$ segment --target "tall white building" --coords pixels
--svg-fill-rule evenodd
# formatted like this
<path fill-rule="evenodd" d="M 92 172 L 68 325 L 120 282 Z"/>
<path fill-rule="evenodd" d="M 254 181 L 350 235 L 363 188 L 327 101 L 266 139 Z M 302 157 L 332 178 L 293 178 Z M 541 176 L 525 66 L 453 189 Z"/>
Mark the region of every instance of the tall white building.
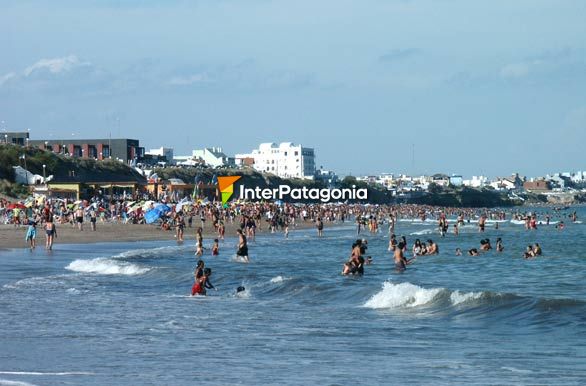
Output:
<path fill-rule="evenodd" d="M 254 149 L 250 154 L 235 154 L 236 165 L 250 165 L 260 172 L 271 173 L 286 178 L 296 178 L 313 179 L 315 174 L 315 156 L 314 149 L 305 147 L 288 142 L 284 142 L 278 145 L 274 143 L 266 143 L 260 144 L 258 149 Z"/>

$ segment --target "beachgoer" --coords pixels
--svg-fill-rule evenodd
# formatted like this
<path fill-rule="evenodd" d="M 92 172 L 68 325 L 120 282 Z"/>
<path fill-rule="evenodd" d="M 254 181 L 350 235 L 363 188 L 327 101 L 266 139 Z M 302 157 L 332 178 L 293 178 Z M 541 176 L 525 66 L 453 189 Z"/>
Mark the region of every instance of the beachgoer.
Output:
<path fill-rule="evenodd" d="M 248 254 L 248 249 L 246 236 L 243 233 L 241 229 L 237 229 L 237 233 L 239 237 L 238 249 L 237 250 L 236 255 L 243 260 L 243 261 L 248 263 L 250 260 Z"/>
<path fill-rule="evenodd" d="M 430 239 L 428 240 L 427 241 L 428 245 L 426 254 L 429 255 L 434 255 L 439 254 L 439 248 L 435 242 L 432 242 L 434 241 Z"/>
<path fill-rule="evenodd" d="M 46 221 L 45 225 L 44 226 L 46 233 L 46 249 L 48 250 L 52 250 L 53 242 L 55 237 L 57 237 L 57 233 L 55 225 L 52 217 L 49 217 Z"/>
<path fill-rule="evenodd" d="M 196 255 L 198 256 L 202 256 L 203 254 L 204 247 L 203 244 L 203 231 L 202 227 L 200 227 L 197 229 L 196 236 Z"/>
<path fill-rule="evenodd" d="M 460 248 L 456 248 L 455 253 L 456 256 L 461 256 L 462 254 L 462 252 Z"/>
<path fill-rule="evenodd" d="M 211 250 L 212 256 L 218 256 L 219 254 L 219 241 L 218 239 L 214 239 L 214 242 Z"/>
<path fill-rule="evenodd" d="M 198 279 L 192 288 L 192 296 L 196 295 L 205 296 L 207 293 L 206 289 L 216 289 L 212 284 L 209 279 L 212 273 L 211 268 L 204 268 L 202 276 Z"/>
<path fill-rule="evenodd" d="M 406 259 L 403 253 L 403 248 L 404 250 L 405 246 L 402 241 L 399 243 L 397 248 L 395 248 L 394 255 L 394 262 L 396 271 L 401 272 L 405 271 L 407 267 L 407 265 L 411 264 L 414 258 L 410 259 Z"/>
<path fill-rule="evenodd" d="M 77 225 L 79 230 L 82 231 L 83 231 L 83 215 L 84 217 L 83 209 L 80 204 L 75 212 L 75 216 Z"/>
<path fill-rule="evenodd" d="M 96 231 L 96 227 L 97 215 L 96 211 L 93 208 L 90 212 L 90 222 L 92 231 Z"/>
<path fill-rule="evenodd" d="M 323 235 L 323 229 L 324 225 L 322 219 L 319 217 L 318 216 L 316 223 L 317 233 L 318 237 L 322 237 Z"/>
<path fill-rule="evenodd" d="M 28 222 L 28 226 L 27 231 L 25 238 L 25 240 L 29 242 L 30 248 L 31 250 L 35 248 L 36 246 L 36 227 L 37 223 L 33 220 L 31 218 Z"/>
<path fill-rule="evenodd" d="M 499 252 L 503 252 L 504 250 L 504 248 L 503 243 L 501 238 L 499 236 L 496 241 L 496 251 Z"/>

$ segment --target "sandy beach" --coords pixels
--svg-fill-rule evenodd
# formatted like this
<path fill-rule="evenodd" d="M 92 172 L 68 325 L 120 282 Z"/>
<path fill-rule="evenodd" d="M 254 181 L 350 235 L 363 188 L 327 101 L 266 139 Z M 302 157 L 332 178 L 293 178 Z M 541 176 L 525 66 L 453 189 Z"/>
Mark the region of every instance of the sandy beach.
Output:
<path fill-rule="evenodd" d="M 160 227 L 151 225 L 98 222 L 96 231 L 91 231 L 89 222 L 84 224 L 84 230 L 80 231 L 69 224 L 57 225 L 57 237 L 54 242 L 54 249 L 58 249 L 58 244 L 78 244 L 104 242 L 109 242 L 163 240 L 175 240 L 175 231 L 164 231 Z M 0 228 L 0 248 L 24 248 L 29 246 L 25 238 L 27 226 L 17 227 L 3 224 Z M 217 237 L 217 233 L 209 221 L 205 225 L 203 234 L 206 241 Z M 195 243 L 195 234 L 197 227 L 195 223 L 193 228 L 186 227 L 184 235 L 184 241 Z M 46 237 L 45 233 L 41 227 L 37 227 L 37 248 L 43 248 Z M 236 237 L 237 224 L 226 223 L 225 237 Z M 297 229 L 313 227 L 313 223 L 309 222 L 297 224 Z M 262 234 L 268 232 L 268 224 L 264 223 L 262 229 L 257 229 L 257 234 Z M 290 232 L 295 231 L 290 228 Z"/>

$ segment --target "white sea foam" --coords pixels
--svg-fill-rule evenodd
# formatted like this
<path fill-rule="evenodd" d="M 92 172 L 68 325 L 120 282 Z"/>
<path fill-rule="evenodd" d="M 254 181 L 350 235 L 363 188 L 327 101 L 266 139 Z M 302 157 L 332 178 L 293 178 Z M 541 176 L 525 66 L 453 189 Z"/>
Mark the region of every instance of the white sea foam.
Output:
<path fill-rule="evenodd" d="M 523 220 L 510 220 L 511 223 L 517 225 L 525 225 L 526 222 Z"/>
<path fill-rule="evenodd" d="M 0 379 L 0 386 L 37 386 L 35 385 L 30 383 L 17 381 L 7 380 Z"/>
<path fill-rule="evenodd" d="M 412 236 L 419 235 L 423 235 L 432 234 L 434 231 L 431 229 L 423 229 L 425 230 L 416 231 L 409 234 Z"/>
<path fill-rule="evenodd" d="M 438 299 L 442 293 L 446 294 L 448 290 L 441 288 L 434 288 L 428 289 L 409 283 L 404 283 L 396 284 L 389 282 L 385 282 L 381 291 L 373 295 L 363 306 L 375 309 L 380 309 L 406 307 L 416 307 L 432 303 Z M 449 293 L 449 300 L 452 305 L 457 305 L 481 298 L 483 294 L 482 292 L 466 292 L 454 291 Z"/>
<path fill-rule="evenodd" d="M 284 277 L 279 275 L 275 277 L 270 280 L 270 283 L 280 283 L 284 281 L 288 280 L 291 278 Z"/>
<path fill-rule="evenodd" d="M 69 270 L 77 272 L 90 273 L 109 275 L 140 275 L 150 271 L 150 268 L 142 267 L 138 265 L 114 260 L 105 258 L 95 258 L 97 259 L 85 260 L 80 259 L 72 262 L 65 268 Z"/>
<path fill-rule="evenodd" d="M 163 247 L 154 248 L 146 249 L 138 249 L 126 251 L 116 255 L 112 256 L 112 258 L 117 259 L 127 259 L 139 257 L 141 258 L 156 257 L 163 257 L 177 254 L 181 248 L 174 246 L 165 246 Z"/>
<path fill-rule="evenodd" d="M 0 374 L 5 375 L 20 375 L 49 376 L 59 376 L 80 375 L 93 375 L 96 373 L 88 372 L 49 372 L 27 371 L 0 371 Z"/>
<path fill-rule="evenodd" d="M 468 302 L 468 301 L 473 300 L 479 299 L 482 295 L 482 292 L 461 292 L 456 290 L 450 294 L 450 300 L 453 305 L 456 305 Z"/>
<path fill-rule="evenodd" d="M 407 307 L 414 307 L 430 303 L 443 290 L 440 288 L 426 289 L 410 283 L 406 283 L 394 284 L 389 282 L 385 282 L 381 291 L 375 294 L 365 303 L 365 307 L 376 309 Z"/>

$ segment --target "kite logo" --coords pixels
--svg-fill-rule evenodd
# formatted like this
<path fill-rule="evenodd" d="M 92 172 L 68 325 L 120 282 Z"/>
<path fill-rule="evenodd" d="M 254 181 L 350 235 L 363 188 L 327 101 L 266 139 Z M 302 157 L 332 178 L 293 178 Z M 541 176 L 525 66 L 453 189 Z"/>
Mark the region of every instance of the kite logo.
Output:
<path fill-rule="evenodd" d="M 218 187 L 220 191 L 222 204 L 225 205 L 230 198 L 234 192 L 234 188 L 233 184 L 241 178 L 241 176 L 217 176 L 218 182 Z"/>

